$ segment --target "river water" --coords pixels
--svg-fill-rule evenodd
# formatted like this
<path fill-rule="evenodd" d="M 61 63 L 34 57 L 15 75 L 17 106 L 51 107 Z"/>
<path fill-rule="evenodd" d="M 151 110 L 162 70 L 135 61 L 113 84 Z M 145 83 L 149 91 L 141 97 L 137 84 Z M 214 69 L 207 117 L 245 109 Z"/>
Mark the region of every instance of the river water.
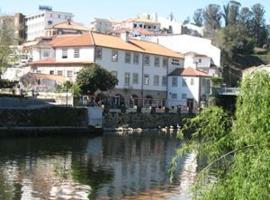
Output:
<path fill-rule="evenodd" d="M 96 137 L 66 137 L 18 138 L 0 139 L 0 200 L 36 200 L 55 199 L 59 200 L 66 199 L 79 200 L 98 199 L 102 200 L 113 199 L 125 200 L 128 199 L 140 199 L 145 200 L 149 199 L 188 200 L 190 186 L 196 174 L 196 165 L 193 154 L 187 155 L 180 159 L 178 166 L 175 180 L 173 184 L 169 184 L 169 178 L 167 173 L 171 159 L 175 154 L 176 147 L 182 146 L 173 133 L 167 133 L 156 132 L 152 133 L 128 134 L 123 135 L 106 133 L 102 136 Z"/>

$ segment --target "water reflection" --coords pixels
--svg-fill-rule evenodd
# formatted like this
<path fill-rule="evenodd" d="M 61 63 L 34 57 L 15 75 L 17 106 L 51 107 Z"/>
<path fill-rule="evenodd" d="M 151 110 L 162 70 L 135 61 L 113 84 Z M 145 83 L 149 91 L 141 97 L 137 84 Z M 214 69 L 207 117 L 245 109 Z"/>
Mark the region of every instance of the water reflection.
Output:
<path fill-rule="evenodd" d="M 88 138 L 84 137 L 76 138 L 60 138 L 8 139 L 0 140 L 0 200 L 19 199 L 31 200 L 42 199 L 131 199 L 137 197 L 142 194 L 152 191 L 172 192 L 178 188 L 169 184 L 169 179 L 167 173 L 170 161 L 175 152 L 175 149 L 180 145 L 173 135 L 168 135 L 160 133 L 147 133 L 138 135 L 129 135 L 123 136 L 112 134 L 106 134 L 102 137 Z M 180 182 L 176 180 L 175 185 L 179 185 Z M 178 161 L 183 163 L 185 159 Z"/>

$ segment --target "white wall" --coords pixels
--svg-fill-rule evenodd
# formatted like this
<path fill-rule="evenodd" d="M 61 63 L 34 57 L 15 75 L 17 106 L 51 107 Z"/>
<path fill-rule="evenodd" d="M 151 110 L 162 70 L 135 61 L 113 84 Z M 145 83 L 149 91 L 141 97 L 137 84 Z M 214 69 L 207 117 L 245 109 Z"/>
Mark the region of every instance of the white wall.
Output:
<path fill-rule="evenodd" d="M 186 105 L 187 99 L 194 99 L 197 103 L 199 100 L 199 78 L 197 77 L 191 77 L 173 76 L 169 76 L 168 79 L 168 101 L 168 105 L 169 107 L 173 106 L 182 105 Z M 172 85 L 172 81 L 173 77 L 176 77 L 177 79 L 177 87 L 173 87 Z M 187 86 L 185 87 L 182 86 L 182 84 L 183 78 L 186 82 Z M 183 93 L 187 94 L 187 98 L 186 99 L 182 99 L 182 95 Z M 177 99 L 173 99 L 172 97 L 172 94 L 177 94 Z M 193 86 L 191 83 L 191 79 L 193 79 Z"/>
<path fill-rule="evenodd" d="M 220 49 L 212 45 L 210 40 L 198 37 L 196 37 L 188 35 L 169 35 L 165 36 L 148 36 L 141 39 L 143 39 L 154 42 L 158 43 L 177 52 L 185 53 L 190 52 L 194 52 L 198 54 L 201 54 L 206 55 L 212 58 L 215 65 L 220 66 L 220 57 L 221 53 Z"/>
<path fill-rule="evenodd" d="M 77 81 L 76 80 L 76 74 L 84 67 L 82 66 L 77 66 L 79 65 L 73 66 L 63 66 L 59 65 L 55 66 L 51 65 L 52 66 L 40 66 L 34 67 L 32 68 L 32 72 L 37 73 L 46 74 L 50 74 L 50 71 L 54 71 L 54 75 L 57 75 L 58 73 L 58 71 L 62 71 L 63 76 L 69 80 L 73 82 Z M 72 71 L 72 77 L 68 77 L 68 71 Z"/>
<path fill-rule="evenodd" d="M 54 50 L 51 48 L 33 48 L 32 51 L 32 55 L 33 61 L 46 60 L 44 59 L 54 58 Z"/>
<path fill-rule="evenodd" d="M 27 41 L 31 41 L 38 37 L 45 36 L 46 34 L 45 28 L 51 25 L 53 25 L 63 22 L 68 20 L 66 19 L 72 19 L 73 16 L 72 13 L 61 12 L 51 11 L 42 11 L 37 14 L 25 17 L 27 18 L 26 24 L 27 28 Z M 49 24 L 48 22 L 50 21 L 51 23 Z"/>
<path fill-rule="evenodd" d="M 80 47 L 80 57 L 78 58 L 74 58 L 74 49 L 76 49 L 76 47 L 72 48 L 57 48 L 56 47 L 55 54 L 56 61 L 75 61 L 73 62 L 80 61 L 86 61 L 93 62 L 94 60 L 94 48 L 92 47 Z M 63 49 L 67 49 L 68 55 L 68 57 L 64 59 L 63 57 L 62 59 L 62 51 Z"/>
<path fill-rule="evenodd" d="M 199 68 L 209 68 L 211 64 L 211 58 L 202 56 L 197 56 L 193 53 L 187 53 L 186 55 L 185 53 L 185 58 L 184 65 L 185 69 L 186 67 Z"/>

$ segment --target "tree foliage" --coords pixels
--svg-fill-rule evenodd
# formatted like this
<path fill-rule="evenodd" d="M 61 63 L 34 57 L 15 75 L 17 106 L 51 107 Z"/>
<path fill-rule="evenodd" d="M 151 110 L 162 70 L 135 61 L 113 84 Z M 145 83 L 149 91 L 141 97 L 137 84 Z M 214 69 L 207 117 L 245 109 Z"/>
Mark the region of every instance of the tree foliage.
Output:
<path fill-rule="evenodd" d="M 198 9 L 194 12 L 193 19 L 195 25 L 200 27 L 203 26 L 203 9 Z"/>
<path fill-rule="evenodd" d="M 96 91 L 100 90 L 101 91 L 106 91 L 114 88 L 115 86 L 118 82 L 117 78 L 105 69 L 96 64 L 89 64 L 91 65 L 85 67 L 78 72 L 77 78 L 76 82 L 80 88 L 81 93 L 87 95 L 94 95 Z"/>
<path fill-rule="evenodd" d="M 14 42 L 15 38 L 14 37 L 14 30 L 10 23 L 3 21 L 0 25 L 0 76 L 3 71 L 9 64 L 11 59 L 10 55 L 13 53 L 14 53 L 11 47 L 10 47 Z"/>
<path fill-rule="evenodd" d="M 221 9 L 219 5 L 215 4 L 210 4 L 204 9 L 203 14 L 204 24 L 206 28 L 207 33 L 210 35 L 212 35 L 215 31 L 221 27 Z"/>
<path fill-rule="evenodd" d="M 204 110 L 194 118 L 187 122 L 179 134 L 186 135 L 188 131 L 193 131 L 192 137 L 190 137 L 182 149 L 178 150 L 178 155 L 192 149 L 198 152 L 198 159 L 201 154 L 208 156 L 198 176 L 194 192 L 196 199 L 211 200 L 251 200 L 255 199 L 261 200 L 270 199 L 270 125 L 270 74 L 265 72 L 257 72 L 250 75 L 246 76 L 241 85 L 240 95 L 238 96 L 235 118 L 233 121 L 221 108 L 215 107 L 209 107 Z"/>

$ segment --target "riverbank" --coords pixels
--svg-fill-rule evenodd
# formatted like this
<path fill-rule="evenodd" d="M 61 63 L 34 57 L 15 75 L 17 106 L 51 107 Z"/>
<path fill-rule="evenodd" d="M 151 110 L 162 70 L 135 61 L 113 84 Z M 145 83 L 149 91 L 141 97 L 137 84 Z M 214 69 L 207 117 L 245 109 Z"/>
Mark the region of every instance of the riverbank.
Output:
<path fill-rule="evenodd" d="M 64 137 L 73 136 L 92 135 L 94 136 L 101 135 L 103 131 L 101 128 L 89 127 L 71 127 L 65 126 L 67 127 L 0 127 L 0 137 L 29 137 L 40 136 L 38 137 L 47 136 L 66 136 Z"/>
<path fill-rule="evenodd" d="M 147 113 L 107 113 L 103 118 L 103 128 L 108 131 L 119 131 L 123 130 L 124 131 L 152 129 L 153 130 L 166 128 L 167 129 L 175 129 L 180 126 L 181 126 L 183 118 L 187 118 L 192 117 L 192 115 L 177 113 L 151 113 L 153 114 Z"/>

